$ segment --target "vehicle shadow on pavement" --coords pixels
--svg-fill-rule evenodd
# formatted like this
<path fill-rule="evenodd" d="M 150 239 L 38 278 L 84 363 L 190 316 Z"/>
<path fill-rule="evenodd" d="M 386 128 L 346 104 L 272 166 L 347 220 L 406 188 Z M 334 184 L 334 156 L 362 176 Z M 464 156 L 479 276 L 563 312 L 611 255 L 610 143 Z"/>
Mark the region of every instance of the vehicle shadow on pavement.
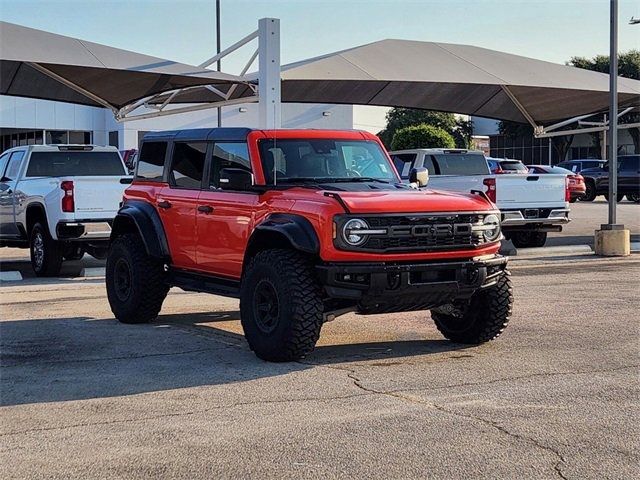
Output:
<path fill-rule="evenodd" d="M 221 385 L 283 375 L 320 365 L 415 356 L 456 350 L 464 347 L 441 340 L 415 340 L 320 346 L 302 362 L 270 363 L 258 359 L 250 350 L 241 334 L 218 328 L 215 323 L 239 319 L 238 311 L 170 315 L 162 315 L 153 323 L 140 325 L 122 325 L 114 319 L 98 319 L 86 317 L 54 318 L 0 322 L 0 406 L 114 397 L 200 386 Z"/>

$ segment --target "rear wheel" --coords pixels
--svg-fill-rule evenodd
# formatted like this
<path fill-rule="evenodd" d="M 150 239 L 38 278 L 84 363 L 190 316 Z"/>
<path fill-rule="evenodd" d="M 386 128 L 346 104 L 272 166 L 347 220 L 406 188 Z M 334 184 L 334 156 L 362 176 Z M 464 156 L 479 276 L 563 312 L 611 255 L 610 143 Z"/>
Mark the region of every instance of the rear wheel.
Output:
<path fill-rule="evenodd" d="M 431 310 L 431 316 L 440 332 L 448 339 L 454 342 L 468 344 L 480 344 L 496 338 L 502 333 L 507 326 L 512 312 L 513 292 L 509 275 L 506 271 L 494 286 L 486 289 L 477 291 L 466 305 L 450 305 L 445 308 Z"/>
<path fill-rule="evenodd" d="M 32 268 L 37 276 L 54 276 L 59 274 L 63 258 L 59 243 L 52 238 L 45 223 L 38 222 L 32 227 L 30 238 L 30 252 Z"/>
<path fill-rule="evenodd" d="M 252 259 L 243 277 L 240 299 L 241 320 L 245 335 L 250 347 L 260 359 L 277 362 L 297 360 L 312 352 L 319 337 L 323 319 L 323 306 L 320 287 L 315 278 L 313 267 L 308 258 L 296 251 L 279 249 L 261 251 Z"/>
<path fill-rule="evenodd" d="M 623 194 L 617 194 L 616 198 L 616 202 L 621 202 L 623 200 L 624 196 Z M 604 194 L 604 196 L 608 203 L 609 199 L 609 195 L 608 194 Z"/>
<path fill-rule="evenodd" d="M 511 238 L 512 242 L 516 248 L 525 248 L 542 247 L 546 242 L 547 236 L 547 232 L 526 231 L 511 233 Z"/>
<path fill-rule="evenodd" d="M 116 238 L 110 247 L 106 265 L 106 280 L 107 294 L 111 309 L 117 319 L 122 322 L 134 324 L 147 322 L 156 318 L 168 293 L 169 287 L 165 280 L 164 266 L 162 262 L 149 256 L 140 238 L 134 234 L 125 234 Z"/>
<path fill-rule="evenodd" d="M 629 201 L 636 203 L 640 203 L 640 194 L 627 194 L 626 196 Z"/>
<path fill-rule="evenodd" d="M 586 181 L 586 190 L 585 194 L 581 199 L 581 201 L 594 201 L 597 195 L 597 194 L 594 182 L 590 181 Z"/>

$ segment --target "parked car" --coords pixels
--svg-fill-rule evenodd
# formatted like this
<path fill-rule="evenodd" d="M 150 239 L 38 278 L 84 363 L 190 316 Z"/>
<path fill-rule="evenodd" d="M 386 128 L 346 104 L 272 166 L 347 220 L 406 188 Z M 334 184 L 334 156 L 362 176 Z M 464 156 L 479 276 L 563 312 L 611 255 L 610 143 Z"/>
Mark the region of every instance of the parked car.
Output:
<path fill-rule="evenodd" d="M 526 166 L 520 160 L 502 159 L 487 157 L 487 161 L 490 170 L 492 174 L 527 174 L 528 170 Z"/>
<path fill-rule="evenodd" d="M 517 248 L 544 246 L 549 231 L 562 231 L 562 225 L 569 222 L 569 192 L 565 178 L 557 176 L 539 175 L 513 175 L 491 174 L 487 162 L 482 151 L 438 149 L 415 149 L 391 152 L 392 159 L 403 180 L 408 181 L 411 168 L 424 167 L 428 169 L 430 176 L 429 188 L 459 192 L 482 191 L 498 206 L 502 215 L 502 226 L 505 237 L 511 240 Z"/>
<path fill-rule="evenodd" d="M 262 359 L 274 361 L 298 360 L 313 350 L 323 323 L 351 310 L 364 314 L 429 310 L 439 330 L 452 341 L 477 345 L 497 337 L 506 327 L 511 311 L 512 291 L 505 259 L 499 255 L 501 233 L 498 209 L 482 194 L 446 194 L 417 190 L 402 183 L 378 138 L 366 132 L 314 130 L 251 130 L 238 127 L 148 133 L 143 139 L 134 182 L 125 193 L 124 204 L 115 218 L 106 269 L 106 286 L 110 306 L 116 318 L 125 323 L 145 323 L 157 317 L 170 286 L 240 298 L 241 323 L 250 348 Z M 424 185 L 426 170 L 414 170 L 411 178 Z"/>
<path fill-rule="evenodd" d="M 585 196 L 586 192 L 586 187 L 584 177 L 580 174 L 575 174 L 571 171 L 558 166 L 538 165 L 528 165 L 529 172 L 536 174 L 551 174 L 564 175 L 568 180 L 568 186 L 570 194 L 570 202 L 573 203 Z"/>
<path fill-rule="evenodd" d="M 640 202 L 640 155 L 624 155 L 618 157 L 618 191 L 616 201 L 620 203 L 626 194 L 628 200 L 636 203 Z M 608 162 L 599 168 L 594 168 L 584 169 L 581 173 L 585 179 L 586 187 L 586 193 L 583 200 L 592 201 L 599 195 L 604 195 L 608 201 L 609 177 L 609 164 Z"/>
<path fill-rule="evenodd" d="M 605 160 L 595 159 L 576 159 L 562 162 L 557 165 L 559 167 L 564 168 L 573 172 L 574 173 L 580 173 L 583 169 L 590 168 L 601 168 L 606 162 Z"/>
<path fill-rule="evenodd" d="M 111 231 L 111 224 L 119 207 L 126 184 L 131 181 L 119 154 L 115 147 L 102 147 L 87 145 L 33 145 L 13 148 L 3 153 L 0 158 L 0 246 L 6 246 L 30 248 L 32 269 L 39 276 L 49 276 L 58 274 L 63 260 L 80 259 L 86 252 L 97 258 L 105 258 Z"/>

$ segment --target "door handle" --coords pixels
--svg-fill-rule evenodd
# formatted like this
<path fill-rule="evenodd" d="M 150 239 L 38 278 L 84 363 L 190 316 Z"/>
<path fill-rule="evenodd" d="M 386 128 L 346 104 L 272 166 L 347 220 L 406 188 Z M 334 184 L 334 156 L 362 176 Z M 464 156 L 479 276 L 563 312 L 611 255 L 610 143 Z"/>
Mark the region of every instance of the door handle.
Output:
<path fill-rule="evenodd" d="M 206 214 L 212 213 L 214 210 L 214 208 L 208 205 L 201 205 L 197 207 L 197 209 L 198 211 Z"/>
<path fill-rule="evenodd" d="M 157 204 L 158 207 L 163 209 L 167 209 L 171 207 L 171 203 L 169 201 L 163 200 L 161 202 L 160 200 Z"/>

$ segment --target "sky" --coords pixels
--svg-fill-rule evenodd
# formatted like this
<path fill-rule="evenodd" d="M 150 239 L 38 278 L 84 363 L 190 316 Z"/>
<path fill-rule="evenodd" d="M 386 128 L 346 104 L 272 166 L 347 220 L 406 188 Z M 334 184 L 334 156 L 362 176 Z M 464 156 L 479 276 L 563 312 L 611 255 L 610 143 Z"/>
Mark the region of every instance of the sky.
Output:
<path fill-rule="evenodd" d="M 227 47 L 257 28 L 258 18 L 273 17 L 281 19 L 281 55 L 283 64 L 387 38 L 433 41 L 474 45 L 559 63 L 563 63 L 573 56 L 590 56 L 609 53 L 609 0 L 385 0 L 221 0 L 222 48 Z M 215 0 L 0 0 L 0 20 L 6 21 L 190 64 L 198 64 L 215 54 Z M 640 48 L 640 25 L 628 25 L 631 16 L 640 17 L 640 0 L 619 0 L 619 51 Z M 239 51 L 223 63 L 223 70 L 229 73 L 238 73 L 252 52 L 248 47 Z"/>

